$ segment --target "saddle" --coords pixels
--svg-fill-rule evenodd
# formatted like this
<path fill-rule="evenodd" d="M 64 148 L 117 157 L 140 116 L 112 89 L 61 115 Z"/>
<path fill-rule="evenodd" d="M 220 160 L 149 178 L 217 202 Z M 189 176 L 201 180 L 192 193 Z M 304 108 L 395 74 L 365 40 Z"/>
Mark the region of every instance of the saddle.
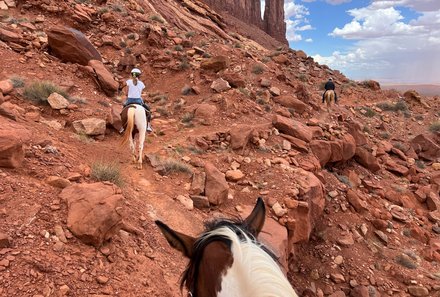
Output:
<path fill-rule="evenodd" d="M 134 103 L 135 104 L 130 104 L 124 107 L 120 114 L 122 127 L 125 129 L 127 124 L 127 118 L 128 111 L 130 108 L 134 108 L 137 105 L 139 105 L 143 107 L 142 105 Z M 150 112 L 151 111 L 148 111 L 144 106 L 144 108 L 146 114 L 147 119 Z"/>

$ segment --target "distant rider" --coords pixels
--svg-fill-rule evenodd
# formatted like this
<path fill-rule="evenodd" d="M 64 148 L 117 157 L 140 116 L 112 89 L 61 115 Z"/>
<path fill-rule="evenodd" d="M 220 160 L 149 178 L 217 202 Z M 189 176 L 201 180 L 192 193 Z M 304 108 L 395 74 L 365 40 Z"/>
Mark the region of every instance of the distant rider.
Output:
<path fill-rule="evenodd" d="M 127 99 L 123 105 L 125 107 L 131 104 L 138 104 L 144 107 L 146 111 L 147 119 L 147 132 L 152 132 L 153 130 L 151 126 L 151 111 L 149 106 L 142 100 L 141 96 L 142 92 L 145 87 L 144 83 L 137 78 L 141 75 L 141 71 L 137 68 L 133 68 L 131 72 L 131 77 L 133 78 L 127 80 L 125 88 L 127 87 Z M 121 132 L 123 132 L 123 127 Z"/>
<path fill-rule="evenodd" d="M 322 103 L 326 102 L 325 101 L 325 94 L 328 90 L 332 90 L 335 91 L 335 90 L 335 85 L 332 78 L 329 78 L 324 87 L 325 88 L 325 92 L 323 94 L 322 99 Z M 335 94 L 335 103 L 337 103 L 337 98 L 336 91 Z"/>

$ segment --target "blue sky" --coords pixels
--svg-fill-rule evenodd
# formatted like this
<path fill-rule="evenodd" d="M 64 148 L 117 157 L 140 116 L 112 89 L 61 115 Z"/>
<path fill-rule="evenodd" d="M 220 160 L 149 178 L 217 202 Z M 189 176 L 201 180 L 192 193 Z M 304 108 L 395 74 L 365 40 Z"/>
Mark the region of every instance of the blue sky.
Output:
<path fill-rule="evenodd" d="M 352 80 L 374 79 L 382 83 L 429 83 L 440 84 L 440 0 L 323 0 L 285 0 L 285 9 L 287 28 L 287 36 L 291 49 L 303 50 L 317 62 L 339 70 Z"/>

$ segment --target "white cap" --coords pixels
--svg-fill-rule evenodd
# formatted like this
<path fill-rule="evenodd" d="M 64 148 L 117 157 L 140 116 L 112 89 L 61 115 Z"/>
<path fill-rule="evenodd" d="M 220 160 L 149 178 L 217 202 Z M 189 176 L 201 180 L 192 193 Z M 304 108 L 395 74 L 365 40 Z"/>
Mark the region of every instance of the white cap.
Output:
<path fill-rule="evenodd" d="M 132 73 L 142 74 L 141 73 L 141 71 L 137 68 L 133 68 L 131 72 Z"/>

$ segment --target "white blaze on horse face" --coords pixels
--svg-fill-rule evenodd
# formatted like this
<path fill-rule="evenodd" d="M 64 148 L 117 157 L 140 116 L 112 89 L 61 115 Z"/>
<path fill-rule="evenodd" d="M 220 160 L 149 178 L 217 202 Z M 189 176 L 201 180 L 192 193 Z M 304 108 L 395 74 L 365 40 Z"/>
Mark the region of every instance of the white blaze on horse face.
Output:
<path fill-rule="evenodd" d="M 233 257 L 233 262 L 231 267 L 226 271 L 221 280 L 221 290 L 217 296 L 224 297 L 298 297 L 278 265 L 261 247 L 245 235 L 245 241 L 241 241 L 234 231 L 226 227 L 222 227 L 212 232 L 210 235 L 220 235 L 226 237 L 232 241 L 231 249 Z"/>

